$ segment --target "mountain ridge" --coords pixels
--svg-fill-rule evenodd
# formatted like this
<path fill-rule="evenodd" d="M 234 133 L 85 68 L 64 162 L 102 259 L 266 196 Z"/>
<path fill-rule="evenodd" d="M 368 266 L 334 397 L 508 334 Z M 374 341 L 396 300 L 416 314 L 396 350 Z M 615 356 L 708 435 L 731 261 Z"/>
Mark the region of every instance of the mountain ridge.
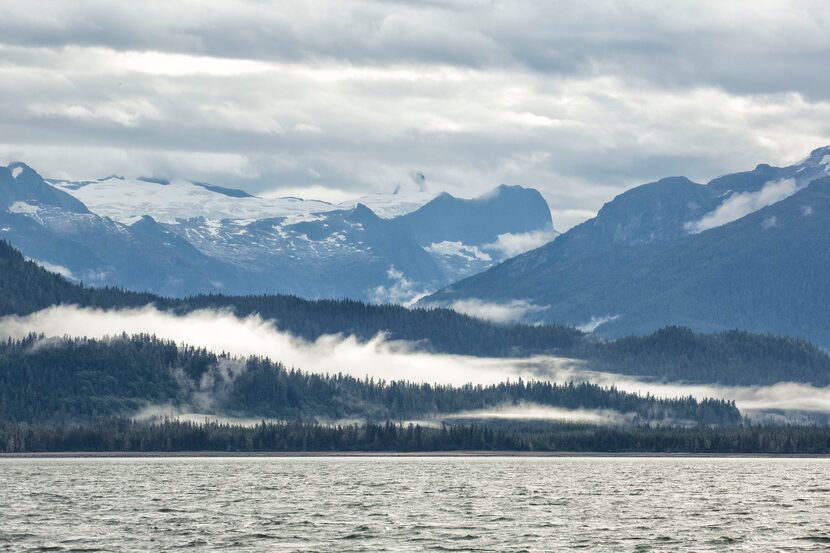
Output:
<path fill-rule="evenodd" d="M 830 385 L 830 355 L 803 340 L 735 331 L 702 335 L 685 328 L 667 327 L 645 337 L 632 337 L 606 342 L 580 330 L 560 325 L 531 325 L 495 323 L 478 319 L 446 309 L 405 308 L 399 305 L 374 305 L 352 300 L 306 300 L 293 296 L 244 296 L 202 295 L 178 299 L 112 288 L 91 288 L 70 282 L 30 261 L 6 242 L 0 239 L 0 316 L 25 316 L 57 305 L 104 310 L 151 308 L 174 314 L 215 311 L 240 317 L 255 315 L 274 323 L 277 328 L 309 341 L 316 341 L 322 336 L 352 336 L 361 341 L 371 340 L 381 334 L 388 340 L 409 342 L 414 351 L 492 357 L 525 357 L 537 355 L 551 355 L 583 360 L 585 368 L 632 375 L 659 381 L 714 383 L 728 385 L 767 385 L 782 382 L 799 382 L 822 386 Z"/>
<path fill-rule="evenodd" d="M 534 314 L 543 321 L 579 325 L 601 320 L 596 332 L 610 338 L 651 332 L 662 326 L 676 324 L 707 332 L 733 328 L 803 337 L 830 347 L 830 319 L 819 308 L 830 300 L 825 290 L 830 289 L 830 267 L 824 261 L 830 254 L 830 240 L 825 238 L 830 221 L 830 148 L 818 148 L 801 163 L 781 169 L 760 164 L 754 171 L 722 176 L 703 186 L 683 178 L 665 179 L 629 190 L 606 204 L 595 218 L 580 224 L 542 247 L 508 260 L 484 272 L 451 285 L 420 301 L 425 305 L 452 305 L 455 301 L 475 299 L 486 302 L 501 303 L 520 300 L 546 308 Z"/>
<path fill-rule="evenodd" d="M 242 190 L 203 183 L 152 177 L 131 179 L 116 175 L 97 180 L 77 181 L 44 179 L 24 163 L 15 162 L 0 172 L 0 235 L 46 266 L 61 268 L 63 275 L 95 285 L 113 285 L 177 296 L 216 292 L 246 294 L 285 293 L 314 298 L 333 297 L 403 302 L 485 268 L 509 255 L 497 248 L 484 252 L 486 232 L 460 237 L 448 227 L 444 236 L 435 235 L 436 245 L 416 239 L 417 229 L 437 225 L 436 216 L 494 228 L 500 233 L 539 231 L 550 227 L 550 209 L 541 195 L 527 192 L 519 199 L 498 199 L 506 188 L 496 188 L 482 205 L 500 204 L 502 215 L 475 220 L 463 217 L 466 199 L 444 212 L 423 216 L 419 209 L 417 226 L 395 218 L 380 217 L 361 201 L 345 206 L 295 198 L 258 198 Z M 533 210 L 537 215 L 522 218 L 508 213 Z"/>

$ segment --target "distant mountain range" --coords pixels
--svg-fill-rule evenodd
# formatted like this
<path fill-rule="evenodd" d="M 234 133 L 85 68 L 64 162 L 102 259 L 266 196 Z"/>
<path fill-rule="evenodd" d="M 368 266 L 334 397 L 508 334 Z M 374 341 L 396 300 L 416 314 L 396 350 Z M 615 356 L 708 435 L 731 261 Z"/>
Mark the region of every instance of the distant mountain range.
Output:
<path fill-rule="evenodd" d="M 237 294 L 289 293 L 311 298 L 337 297 L 383 302 L 402 302 L 487 268 L 516 253 L 515 244 L 540 244 L 554 235 L 549 206 L 537 191 L 516 186 L 501 186 L 480 198 L 465 200 L 442 194 L 433 198 L 422 188 L 411 192 L 369 196 L 339 205 L 296 198 L 259 198 L 244 191 L 201 182 L 142 177 L 135 179 L 113 176 L 97 180 L 71 181 L 42 178 L 33 168 L 18 162 L 0 168 L 0 236 L 42 265 L 73 280 L 175 296 L 219 292 Z M 366 205 L 373 205 L 386 216 L 380 217 Z"/>
<path fill-rule="evenodd" d="M 309 298 L 345 298 L 402 304 L 432 290 L 441 290 L 421 300 L 421 306 L 447 306 L 471 313 L 502 308 L 527 315 L 525 321 L 573 325 L 605 337 L 647 334 L 670 324 L 706 331 L 735 329 L 803 337 L 827 348 L 830 344 L 830 146 L 814 150 L 805 160 L 788 167 L 757 166 L 755 170 L 723 176 L 701 185 L 683 177 L 671 177 L 631 189 L 606 204 L 596 217 L 556 237 L 548 206 L 537 190 L 503 185 L 476 199 L 459 199 L 444 193 L 433 197 L 423 189 L 371 196 L 338 205 L 296 198 L 258 198 L 244 191 L 201 182 L 117 177 L 75 182 L 45 179 L 21 162 L 0 168 L 0 235 L 36 262 L 73 280 L 93 285 L 113 285 L 171 296 L 205 293 L 254 294 L 293 294 Z"/>
<path fill-rule="evenodd" d="M 738 328 L 754 332 L 767 332 L 807 338 L 826 347 L 830 345 L 830 146 L 814 150 L 804 161 L 786 168 L 758 165 L 754 170 L 719 177 L 704 185 L 677 176 L 631 189 L 605 205 L 594 218 L 557 237 L 554 241 L 450 286 L 421 301 L 423 305 L 450 305 L 463 301 L 502 303 L 517 302 L 533 306 L 535 320 L 580 326 L 607 337 L 647 333 L 666 325 L 683 325 L 702 331 Z"/>

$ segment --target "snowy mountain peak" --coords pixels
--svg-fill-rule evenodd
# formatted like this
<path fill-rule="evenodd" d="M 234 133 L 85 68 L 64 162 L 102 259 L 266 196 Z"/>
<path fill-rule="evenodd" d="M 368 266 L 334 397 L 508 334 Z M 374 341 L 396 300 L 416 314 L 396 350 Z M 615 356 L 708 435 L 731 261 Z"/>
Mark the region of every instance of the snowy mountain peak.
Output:
<path fill-rule="evenodd" d="M 0 167 L 0 207 L 8 207 L 17 203 L 21 205 L 36 206 L 47 206 L 58 207 L 76 213 L 87 213 L 88 211 L 83 204 L 71 196 L 50 186 L 36 171 L 24 163 L 18 161 L 10 163 L 7 167 Z"/>
<path fill-rule="evenodd" d="M 178 220 L 202 217 L 208 220 L 236 219 L 243 220 L 252 220 L 328 211 L 337 208 L 326 202 L 288 198 L 259 198 L 239 189 L 228 188 L 206 183 L 175 179 L 171 180 L 153 177 L 143 177 L 132 179 L 121 177 L 108 177 L 103 179 L 83 182 L 53 181 L 56 186 L 81 201 L 95 213 L 128 224 L 145 215 L 151 215 L 157 222 L 174 223 Z"/>
<path fill-rule="evenodd" d="M 12 178 L 17 179 L 22 175 L 28 172 L 30 172 L 37 176 L 37 173 L 30 167 L 24 163 L 19 161 L 9 163 L 8 168 L 11 174 Z"/>
<path fill-rule="evenodd" d="M 809 156 L 797 164 L 795 165 L 800 168 L 813 168 L 820 169 L 830 174 L 830 145 L 818 148 L 812 151 Z"/>
<path fill-rule="evenodd" d="M 193 185 L 201 187 L 212 192 L 218 193 L 226 196 L 238 198 L 253 198 L 256 197 L 243 190 L 232 188 L 228 188 L 203 182 L 195 181 L 191 181 Z M 285 199 L 292 199 L 303 200 L 298 198 L 282 198 Z"/>
<path fill-rule="evenodd" d="M 239 294 L 290 293 L 310 297 L 346 297 L 375 301 L 403 301 L 480 271 L 508 257 L 552 239 L 549 206 L 536 190 L 502 186 L 480 198 L 464 199 L 445 194 L 435 197 L 426 190 L 424 175 L 413 177 L 413 185 L 399 187 L 395 194 L 377 194 L 341 204 L 290 197 L 256 197 L 243 190 L 156 175 L 131 178 L 116 176 L 84 181 L 45 180 L 23 163 L 0 167 L 0 236 L 22 247 L 27 256 L 62 267 L 75 278 L 97 285 L 110 284 L 175 296 L 220 291 Z"/>

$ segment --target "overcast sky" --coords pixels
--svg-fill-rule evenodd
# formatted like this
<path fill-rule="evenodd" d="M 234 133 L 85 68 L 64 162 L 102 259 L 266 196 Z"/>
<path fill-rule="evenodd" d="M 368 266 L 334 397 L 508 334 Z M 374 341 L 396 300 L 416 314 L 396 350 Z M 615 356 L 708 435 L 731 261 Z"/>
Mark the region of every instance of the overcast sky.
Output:
<path fill-rule="evenodd" d="M 792 164 L 816 147 L 830 143 L 830 7 L 825 0 L 783 1 L 488 1 L 278 2 L 230 0 L 159 1 L 109 0 L 0 0 L 0 160 L 24 160 L 46 176 L 74 178 L 100 177 L 111 173 L 205 180 L 258 193 L 292 194 L 338 201 L 408 183 L 414 171 L 425 173 L 429 189 L 471 198 L 503 182 L 539 188 L 551 204 L 556 226 L 563 230 L 592 215 L 604 203 L 626 188 L 664 176 L 682 174 L 698 181 L 765 163 Z"/>

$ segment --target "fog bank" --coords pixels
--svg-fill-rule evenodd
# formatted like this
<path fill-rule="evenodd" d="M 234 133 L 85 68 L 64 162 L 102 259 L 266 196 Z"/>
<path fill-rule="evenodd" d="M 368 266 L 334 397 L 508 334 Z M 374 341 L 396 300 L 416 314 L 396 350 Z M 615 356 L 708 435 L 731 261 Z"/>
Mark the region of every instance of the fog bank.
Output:
<path fill-rule="evenodd" d="M 588 370 L 583 361 L 549 356 L 512 359 L 426 353 L 407 342 L 389 340 L 382 334 L 362 343 L 353 336 L 327 335 L 313 341 L 304 340 L 278 329 L 272 321 L 267 321 L 256 315 L 240 318 L 227 311 L 201 310 L 182 315 L 161 311 L 151 306 L 137 309 L 105 310 L 67 306 L 54 306 L 27 316 L 9 316 L 0 318 L 0 337 L 19 339 L 31 333 L 41 333 L 49 337 L 77 337 L 102 338 L 116 335 L 145 333 L 218 352 L 227 352 L 237 356 L 267 356 L 288 366 L 319 373 L 344 373 L 356 377 L 459 385 L 470 383 L 488 385 L 511 379 L 543 379 L 561 383 L 587 381 L 640 394 L 650 393 L 659 397 L 692 396 L 699 399 L 707 397 L 734 400 L 741 411 L 756 411 L 773 409 L 821 412 L 830 412 L 830 387 L 818 388 L 804 384 L 786 382 L 768 386 L 721 386 L 705 384 L 652 383 L 630 376 Z M 49 347 L 47 339 L 38 347 Z"/>

